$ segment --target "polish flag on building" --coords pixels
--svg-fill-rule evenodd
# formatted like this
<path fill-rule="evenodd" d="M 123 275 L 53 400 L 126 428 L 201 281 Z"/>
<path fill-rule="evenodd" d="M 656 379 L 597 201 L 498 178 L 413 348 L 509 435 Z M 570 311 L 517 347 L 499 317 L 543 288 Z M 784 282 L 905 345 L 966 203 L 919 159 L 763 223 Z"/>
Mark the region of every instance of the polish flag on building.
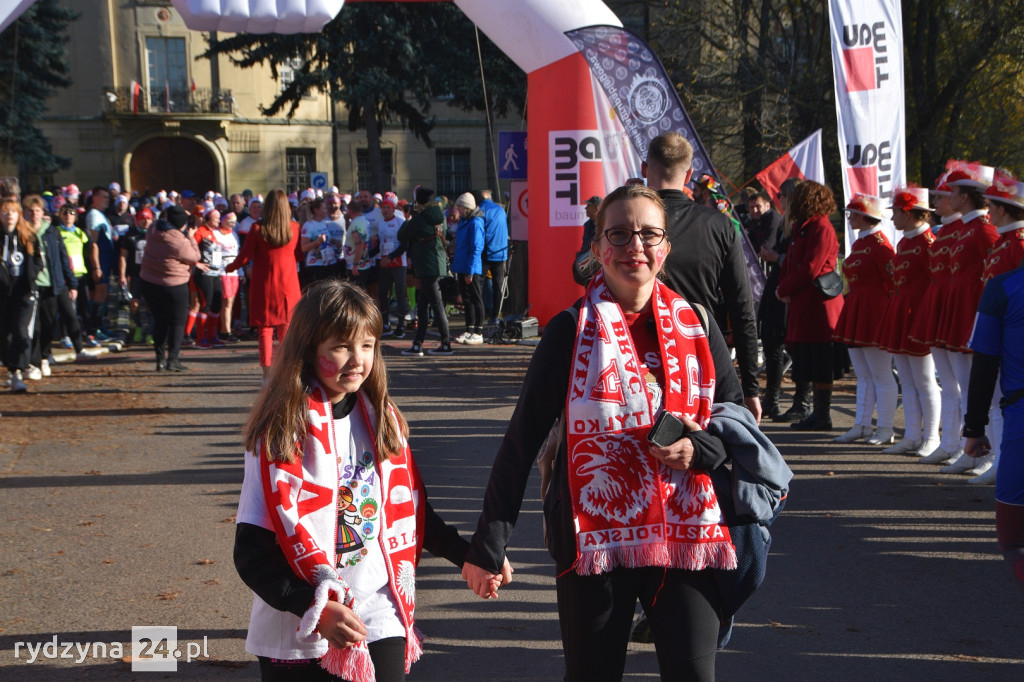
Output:
<path fill-rule="evenodd" d="M 131 84 L 131 110 L 133 114 L 138 114 L 141 96 L 141 85 L 132 79 Z"/>
<path fill-rule="evenodd" d="M 782 183 L 787 179 L 793 177 L 812 180 L 824 184 L 824 173 L 822 157 L 822 132 L 820 128 L 756 175 L 757 179 L 765 189 L 773 201 Z"/>

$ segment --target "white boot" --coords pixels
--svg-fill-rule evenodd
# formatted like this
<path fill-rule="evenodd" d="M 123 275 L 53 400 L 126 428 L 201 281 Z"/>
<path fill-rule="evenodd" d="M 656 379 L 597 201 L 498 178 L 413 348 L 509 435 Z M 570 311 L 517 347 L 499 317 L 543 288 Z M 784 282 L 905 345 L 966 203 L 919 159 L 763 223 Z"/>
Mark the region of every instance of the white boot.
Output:
<path fill-rule="evenodd" d="M 920 442 L 909 438 L 905 437 L 893 445 L 883 450 L 883 454 L 903 454 L 915 451 L 920 447 Z"/>
<path fill-rule="evenodd" d="M 961 450 L 957 450 L 951 453 L 947 451 L 940 446 L 935 448 L 928 454 L 920 458 L 918 461 L 922 463 L 933 464 L 939 464 L 951 461 L 954 457 L 958 456 Z"/>
<path fill-rule="evenodd" d="M 865 438 L 871 435 L 872 430 L 870 425 L 865 425 L 855 424 L 852 428 L 845 433 L 833 439 L 834 442 L 839 443 L 852 443 Z"/>
<path fill-rule="evenodd" d="M 891 427 L 884 427 L 876 430 L 873 435 L 872 435 L 865 440 L 865 443 L 871 445 L 887 445 L 893 443 L 895 439 L 895 433 Z"/>
<path fill-rule="evenodd" d="M 941 473 L 954 474 L 960 474 L 965 473 L 974 467 L 976 463 L 975 458 L 969 456 L 961 452 L 959 457 L 947 465 L 942 467 L 940 470 Z"/>
<path fill-rule="evenodd" d="M 994 485 L 996 481 L 997 469 L 997 464 L 993 462 L 991 465 L 978 475 L 968 480 L 968 484 L 979 485 Z M 974 471 L 979 469 L 982 467 L 976 467 Z"/>
<path fill-rule="evenodd" d="M 995 462 L 995 455 L 991 453 L 980 458 L 975 458 L 974 461 L 975 466 L 965 473 L 971 476 L 979 476 L 994 468 Z"/>
<path fill-rule="evenodd" d="M 917 450 L 907 454 L 917 457 L 923 457 L 931 454 L 936 449 L 939 447 L 941 441 L 938 438 L 934 439 L 925 439 Z"/>

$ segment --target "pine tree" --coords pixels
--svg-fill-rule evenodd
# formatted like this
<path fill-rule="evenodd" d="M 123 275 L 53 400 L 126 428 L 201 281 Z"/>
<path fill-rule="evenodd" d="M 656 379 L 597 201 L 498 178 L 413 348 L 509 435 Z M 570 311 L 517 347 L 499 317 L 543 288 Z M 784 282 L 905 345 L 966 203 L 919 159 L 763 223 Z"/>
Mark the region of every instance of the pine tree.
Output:
<path fill-rule="evenodd" d="M 70 166 L 71 160 L 54 154 L 51 143 L 35 124 L 47 111 L 47 99 L 72 83 L 65 45 L 69 41 L 68 26 L 79 17 L 76 13 L 58 4 L 57 0 L 38 0 L 0 35 L 0 145 L 0 156 L 18 165 L 19 169 L 47 173 Z"/>

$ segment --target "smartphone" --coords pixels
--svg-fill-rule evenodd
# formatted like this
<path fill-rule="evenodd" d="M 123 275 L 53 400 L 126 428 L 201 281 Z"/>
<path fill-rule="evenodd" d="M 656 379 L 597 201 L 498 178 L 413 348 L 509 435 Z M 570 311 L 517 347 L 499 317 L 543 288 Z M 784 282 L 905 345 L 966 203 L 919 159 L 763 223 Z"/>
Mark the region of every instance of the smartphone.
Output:
<path fill-rule="evenodd" d="M 690 430 L 681 420 L 671 413 L 667 411 L 662 411 L 649 433 L 647 437 L 648 442 L 661 447 L 666 447 L 674 443 L 688 434 Z"/>

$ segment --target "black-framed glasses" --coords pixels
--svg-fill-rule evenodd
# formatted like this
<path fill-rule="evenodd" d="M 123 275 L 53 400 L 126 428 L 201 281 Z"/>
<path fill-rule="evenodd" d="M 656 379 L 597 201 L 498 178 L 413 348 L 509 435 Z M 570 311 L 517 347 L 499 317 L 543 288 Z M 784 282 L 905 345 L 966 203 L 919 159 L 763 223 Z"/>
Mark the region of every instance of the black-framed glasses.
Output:
<path fill-rule="evenodd" d="M 640 230 L 632 230 L 624 228 L 611 228 L 603 232 L 603 236 L 607 239 L 609 243 L 615 246 L 624 246 L 632 242 L 634 236 L 639 236 L 641 241 L 644 246 L 656 246 L 662 243 L 666 236 L 666 230 L 658 228 L 644 228 Z"/>

